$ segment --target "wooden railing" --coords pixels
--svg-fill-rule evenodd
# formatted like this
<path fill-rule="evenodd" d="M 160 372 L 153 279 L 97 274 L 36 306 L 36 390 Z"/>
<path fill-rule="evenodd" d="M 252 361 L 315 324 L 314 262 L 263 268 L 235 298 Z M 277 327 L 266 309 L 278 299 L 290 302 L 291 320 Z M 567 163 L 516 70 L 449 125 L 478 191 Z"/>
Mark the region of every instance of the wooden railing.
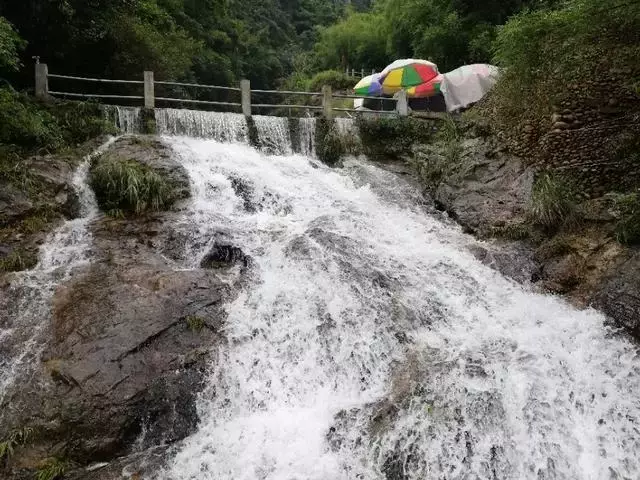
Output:
<path fill-rule="evenodd" d="M 387 114 L 405 116 L 409 114 L 408 103 L 405 91 L 400 92 L 396 98 L 367 97 L 345 94 L 334 94 L 330 86 L 324 86 L 321 92 L 314 92 L 271 90 L 251 90 L 249 80 L 241 80 L 239 88 L 233 87 L 162 81 L 155 81 L 153 71 L 144 71 L 143 80 L 120 80 L 89 78 L 49 73 L 47 64 L 37 63 L 36 67 L 35 88 L 36 96 L 40 98 L 59 97 L 81 98 L 83 99 L 141 101 L 145 108 L 155 109 L 156 102 L 216 106 L 228 108 L 239 108 L 245 116 L 251 116 L 255 108 L 320 110 L 326 118 L 332 118 L 336 112 L 360 112 L 354 108 L 334 107 L 334 99 L 354 99 L 373 100 L 383 102 L 395 102 L 395 110 L 377 110 L 372 112 L 379 114 Z M 142 90 L 141 95 L 121 94 L 87 93 L 56 91 L 49 89 L 49 79 L 54 79 L 92 83 L 118 85 L 141 86 Z M 188 87 L 198 89 L 223 91 L 240 93 L 240 102 L 201 100 L 185 98 L 174 98 L 155 95 L 155 86 L 172 87 Z M 315 105 L 288 103 L 252 103 L 253 94 L 267 94 L 271 96 L 286 96 L 311 97 L 321 99 L 321 105 Z"/>

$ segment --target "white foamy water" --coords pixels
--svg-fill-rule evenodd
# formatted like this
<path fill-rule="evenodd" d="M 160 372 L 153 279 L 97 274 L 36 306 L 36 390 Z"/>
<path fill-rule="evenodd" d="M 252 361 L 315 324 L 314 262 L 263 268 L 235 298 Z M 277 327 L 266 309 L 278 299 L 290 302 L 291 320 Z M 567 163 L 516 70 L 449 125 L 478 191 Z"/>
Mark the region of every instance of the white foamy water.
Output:
<path fill-rule="evenodd" d="M 316 119 L 313 117 L 305 117 L 299 119 L 300 145 L 300 152 L 307 157 L 314 157 L 316 153 L 316 141 L 315 137 L 316 131 Z"/>
<path fill-rule="evenodd" d="M 113 105 L 108 105 L 103 107 L 106 120 L 111 121 L 117 131 L 123 134 L 135 134 L 141 132 L 141 108 L 137 107 L 128 107 Z"/>
<path fill-rule="evenodd" d="M 226 340 L 212 359 L 206 387 L 199 399 L 199 430 L 181 444 L 161 478 L 174 480 L 505 479 L 640 479 L 640 362 L 635 345 L 605 327 L 603 315 L 591 310 L 577 311 L 559 299 L 530 292 L 479 263 L 465 248 L 473 240 L 418 206 L 416 192 L 399 178 L 361 161 L 348 161 L 344 169 L 332 170 L 301 154 L 267 156 L 244 145 L 183 138 L 167 138 L 192 180 L 193 198 L 182 224 L 192 233 L 189 266 L 195 267 L 213 239 L 221 236 L 254 258 L 251 282 L 236 300 L 227 305 Z M 237 179 L 242 179 L 244 199 L 237 194 Z"/>
<path fill-rule="evenodd" d="M 91 236 L 88 226 L 98 213 L 98 207 L 92 190 L 87 183 L 90 163 L 92 158 L 107 149 L 117 139 L 111 138 L 85 159 L 75 172 L 72 183 L 80 204 L 80 217 L 72 220 L 66 221 L 51 234 L 40 249 L 38 264 L 31 270 L 14 274 L 6 298 L 0 302 L 0 383 L 0 403 L 9 389 L 20 376 L 29 374 L 33 363 L 39 358 L 43 345 L 40 338 L 49 326 L 51 317 L 51 303 L 56 287 L 69 278 L 74 269 L 91 261 Z"/>
<path fill-rule="evenodd" d="M 248 130 L 244 115 L 233 113 L 220 113 L 203 111 L 176 109 L 155 109 L 156 128 L 159 135 L 184 135 L 197 138 L 209 138 L 225 142 L 248 142 Z"/>

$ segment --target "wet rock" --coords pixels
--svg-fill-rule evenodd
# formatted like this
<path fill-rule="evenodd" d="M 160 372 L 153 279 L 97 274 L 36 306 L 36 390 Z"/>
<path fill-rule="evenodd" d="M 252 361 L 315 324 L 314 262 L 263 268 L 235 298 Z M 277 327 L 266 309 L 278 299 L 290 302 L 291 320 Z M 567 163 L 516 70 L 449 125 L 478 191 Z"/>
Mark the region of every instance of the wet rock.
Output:
<path fill-rule="evenodd" d="M 178 441 L 193 432 L 197 424 L 196 395 L 202 389 L 204 376 L 212 352 L 221 341 L 220 331 L 225 319 L 224 303 L 236 295 L 242 272 L 221 276 L 225 271 L 177 269 L 162 253 L 165 243 L 175 241 L 169 227 L 173 214 L 169 213 L 138 221 L 102 219 L 93 225 L 95 263 L 75 273 L 71 280 L 59 288 L 54 297 L 54 315 L 48 344 L 43 352 L 41 368 L 12 391 L 2 404 L 3 414 L 0 418 L 0 432 L 27 425 L 36 431 L 33 444 L 23 449 L 19 457 L 29 457 L 29 452 L 39 452 L 39 458 L 56 455 L 71 459 L 81 465 L 101 461 L 110 461 L 117 456 L 131 454 L 134 445 L 142 449 Z M 72 478 L 116 479 L 121 476 L 102 476 L 93 473 Z"/>
<path fill-rule="evenodd" d="M 490 143 L 475 139 L 464 142 L 460 162 L 435 190 L 434 197 L 437 206 L 453 215 L 458 222 L 471 231 L 482 234 L 488 232 L 493 225 L 502 225 L 516 221 L 524 216 L 529 202 L 534 176 L 533 169 L 525 164 L 521 159 L 499 152 L 492 158 L 487 158 L 487 152 L 492 149 Z"/>
<path fill-rule="evenodd" d="M 640 252 L 635 251 L 631 257 L 619 264 L 603 282 L 594 298 L 594 304 L 612 318 L 616 324 L 624 328 L 640 340 Z"/>
<path fill-rule="evenodd" d="M 17 220 L 26 216 L 33 211 L 34 207 L 33 203 L 24 192 L 12 185 L 7 183 L 0 183 L 0 225 L 5 224 L 10 224 Z"/>
<path fill-rule="evenodd" d="M 205 256 L 200 263 L 201 268 L 208 269 L 214 269 L 225 268 L 238 264 L 247 267 L 251 264 L 251 260 L 240 248 L 227 244 L 216 243 L 212 248 Z"/>
<path fill-rule="evenodd" d="M 230 179 L 232 188 L 237 196 L 242 199 L 244 208 L 248 213 L 254 213 L 258 210 L 253 200 L 253 194 L 254 190 L 252 185 L 248 182 L 238 177 L 232 176 Z"/>

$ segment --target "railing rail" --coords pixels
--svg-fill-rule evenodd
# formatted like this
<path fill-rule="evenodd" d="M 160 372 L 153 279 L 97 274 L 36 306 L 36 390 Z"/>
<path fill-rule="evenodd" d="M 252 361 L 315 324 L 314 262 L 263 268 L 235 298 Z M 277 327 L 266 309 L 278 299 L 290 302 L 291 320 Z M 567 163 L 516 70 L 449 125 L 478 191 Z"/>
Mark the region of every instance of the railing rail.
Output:
<path fill-rule="evenodd" d="M 405 116 L 409 115 L 406 93 L 402 92 L 395 98 L 361 96 L 350 94 L 333 93 L 330 86 L 324 86 L 321 92 L 313 92 L 257 89 L 251 90 L 249 80 L 242 80 L 239 87 L 220 86 L 181 82 L 163 81 L 154 81 L 154 72 L 144 71 L 143 80 L 104 79 L 55 74 L 49 74 L 47 65 L 38 63 L 36 67 L 36 96 L 43 99 L 52 96 L 83 98 L 134 100 L 143 100 L 145 108 L 155 108 L 156 101 L 168 103 L 176 103 L 241 108 L 243 114 L 251 117 L 253 108 L 292 109 L 322 110 L 325 118 L 332 118 L 334 112 L 359 112 L 356 108 L 338 107 L 334 106 L 334 99 L 349 99 L 372 100 L 383 102 L 395 102 L 396 106 L 394 110 L 381 110 L 372 112 L 388 115 L 396 115 Z M 105 84 L 134 85 L 143 85 L 143 95 L 122 95 L 118 94 L 69 92 L 49 90 L 49 79 L 67 80 Z M 172 86 L 214 90 L 240 93 L 240 102 L 178 98 L 155 95 L 155 86 Z M 321 105 L 314 105 L 290 103 L 281 104 L 261 103 L 252 103 L 252 94 L 260 94 L 317 98 L 321 99 Z"/>

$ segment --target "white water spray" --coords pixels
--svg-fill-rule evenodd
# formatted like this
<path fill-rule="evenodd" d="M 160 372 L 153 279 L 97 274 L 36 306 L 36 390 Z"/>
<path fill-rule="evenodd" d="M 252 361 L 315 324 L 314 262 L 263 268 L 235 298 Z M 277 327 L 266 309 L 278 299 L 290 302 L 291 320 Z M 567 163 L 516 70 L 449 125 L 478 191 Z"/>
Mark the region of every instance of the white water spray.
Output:
<path fill-rule="evenodd" d="M 33 362 L 39 358 L 43 345 L 41 341 L 43 333 L 49 327 L 51 316 L 51 301 L 57 286 L 68 279 L 74 269 L 89 262 L 91 257 L 91 236 L 88 227 L 98 214 L 98 209 L 94 194 L 88 184 L 88 173 L 91 159 L 106 150 L 116 139 L 111 138 L 93 153 L 85 158 L 75 173 L 72 182 L 80 204 L 80 217 L 65 222 L 51 234 L 40 250 L 38 263 L 32 270 L 14 274 L 5 303 L 1 301 L 0 326 L 1 351 L 0 362 L 0 404 L 19 375 L 25 376 L 29 374 Z"/>
<path fill-rule="evenodd" d="M 197 265 L 208 241 L 220 233 L 254 259 L 253 281 L 227 309 L 226 342 L 212 360 L 207 387 L 199 399 L 199 431 L 184 441 L 162 478 L 168 479 L 254 480 L 423 479 L 632 479 L 640 476 L 640 362 L 635 345 L 603 326 L 604 316 L 592 310 L 577 311 L 558 299 L 529 292 L 479 263 L 465 248 L 473 240 L 424 211 L 414 200 L 416 193 L 398 177 L 361 162 L 351 160 L 342 170 L 332 170 L 302 155 L 266 156 L 244 145 L 176 138 L 168 140 L 190 175 L 194 197 L 183 224 L 197 226 L 189 266 Z M 233 178 L 243 180 L 247 199 L 238 197 Z"/>

